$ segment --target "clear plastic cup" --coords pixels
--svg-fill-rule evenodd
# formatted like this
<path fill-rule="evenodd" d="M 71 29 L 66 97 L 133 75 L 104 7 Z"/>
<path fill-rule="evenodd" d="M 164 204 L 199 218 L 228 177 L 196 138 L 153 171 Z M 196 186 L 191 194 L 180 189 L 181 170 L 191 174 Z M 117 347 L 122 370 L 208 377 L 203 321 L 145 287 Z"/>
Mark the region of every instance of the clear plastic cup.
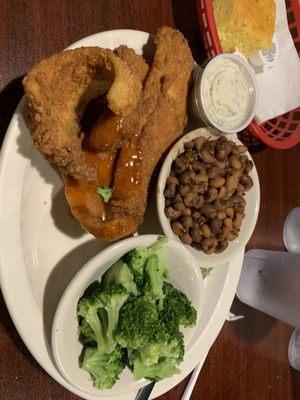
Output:
<path fill-rule="evenodd" d="M 300 371 L 300 206 L 290 211 L 284 223 L 283 235 L 285 246 L 288 252 L 282 252 L 266 250 L 250 250 L 245 255 L 241 275 L 238 286 L 237 295 L 242 302 L 291 325 L 296 327 L 290 339 L 288 350 L 288 357 L 290 365 L 295 369 Z"/>
<path fill-rule="evenodd" d="M 300 253 L 300 207 L 296 207 L 291 210 L 287 216 L 285 220 L 283 231 L 283 238 L 285 246 L 289 253 L 290 252 L 295 252 Z"/>
<path fill-rule="evenodd" d="M 238 298 L 244 303 L 291 325 L 300 329 L 300 254 L 284 252 L 264 250 L 250 250 L 245 254 L 243 266 L 238 286 L 237 293 Z"/>
<path fill-rule="evenodd" d="M 255 114 L 258 96 L 258 89 L 254 73 L 248 63 L 240 57 L 236 55 L 223 53 L 218 55 L 207 61 L 200 67 L 197 64 L 194 69 L 193 80 L 194 84 L 191 93 L 190 105 L 194 116 L 200 119 L 209 127 L 220 133 L 235 133 L 241 131 L 250 124 Z M 229 122 L 221 121 L 215 111 L 222 106 L 226 110 L 229 106 L 226 101 L 223 105 L 223 98 L 232 99 L 231 107 L 234 103 L 239 105 L 232 110 L 232 118 L 236 114 L 236 120 Z M 234 87 L 232 81 L 227 81 L 228 77 L 222 69 L 224 65 L 224 61 L 233 65 L 236 69 L 233 81 L 242 80 Z M 218 90 L 221 86 L 228 91 L 220 98 L 215 98 L 216 93 L 212 94 L 210 90 Z M 244 94 L 243 97 L 246 108 L 242 107 L 241 99 L 238 97 L 241 90 Z M 211 97 L 216 102 L 215 107 L 211 106 L 209 100 Z M 242 113 L 239 117 L 239 115 L 242 109 Z"/>

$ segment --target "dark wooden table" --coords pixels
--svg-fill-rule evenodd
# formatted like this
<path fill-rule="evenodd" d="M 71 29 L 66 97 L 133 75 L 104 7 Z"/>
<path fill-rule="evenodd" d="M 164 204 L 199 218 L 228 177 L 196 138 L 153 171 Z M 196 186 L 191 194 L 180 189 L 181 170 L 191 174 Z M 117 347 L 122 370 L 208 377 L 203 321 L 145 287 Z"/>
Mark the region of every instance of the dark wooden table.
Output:
<path fill-rule="evenodd" d="M 203 56 L 198 28 L 195 5 L 192 0 L 134 0 L 130 1 L 112 0 L 95 1 L 89 0 L 0 0 L 0 140 L 4 137 L 7 126 L 16 106 L 22 95 L 21 78 L 29 68 L 43 57 L 59 51 L 71 43 L 90 34 L 108 29 L 129 28 L 155 33 L 158 27 L 165 24 L 177 27 L 186 35 L 197 61 Z M 244 305 L 236 299 L 231 311 L 245 315 L 245 319 L 234 322 L 226 322 L 208 356 L 192 395 L 191 399 L 220 400 L 288 400 L 300 398 L 300 374 L 289 367 L 287 356 L 287 348 L 292 328 Z M 256 228 L 247 248 L 283 249 L 282 230 L 284 219 L 289 210 L 300 204 L 300 145 L 290 150 L 278 151 L 267 148 L 260 148 L 253 154 L 260 178 L 262 197 L 260 214 Z M 78 398 L 59 385 L 42 370 L 22 343 L 12 323 L 2 298 L 0 302 L 0 400 L 74 400 Z M 166 400 L 176 400 L 180 399 L 189 378 L 160 398 Z"/>

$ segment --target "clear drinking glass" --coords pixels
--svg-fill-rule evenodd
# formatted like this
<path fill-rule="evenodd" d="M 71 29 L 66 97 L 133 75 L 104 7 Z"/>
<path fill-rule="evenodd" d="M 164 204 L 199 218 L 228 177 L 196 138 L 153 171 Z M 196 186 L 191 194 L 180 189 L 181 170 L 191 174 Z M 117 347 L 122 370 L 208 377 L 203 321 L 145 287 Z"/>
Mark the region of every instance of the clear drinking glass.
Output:
<path fill-rule="evenodd" d="M 241 301 L 253 307 L 293 326 L 300 328 L 300 254 L 284 252 L 264 250 L 250 250 L 245 255 L 243 266 L 237 290 L 237 295 Z"/>
<path fill-rule="evenodd" d="M 300 207 L 296 207 L 291 210 L 287 216 L 284 224 L 283 233 L 283 238 L 285 246 L 288 252 L 293 252 L 300 253 Z"/>
<path fill-rule="evenodd" d="M 300 207 L 294 209 L 289 213 L 284 225 L 284 242 L 286 247 L 289 252 L 284 252 L 265 250 L 251 250 L 246 253 L 244 259 L 243 266 L 237 290 L 237 295 L 242 302 L 291 325 L 296 328 L 291 337 L 288 350 L 288 357 L 291 366 L 300 372 Z"/>

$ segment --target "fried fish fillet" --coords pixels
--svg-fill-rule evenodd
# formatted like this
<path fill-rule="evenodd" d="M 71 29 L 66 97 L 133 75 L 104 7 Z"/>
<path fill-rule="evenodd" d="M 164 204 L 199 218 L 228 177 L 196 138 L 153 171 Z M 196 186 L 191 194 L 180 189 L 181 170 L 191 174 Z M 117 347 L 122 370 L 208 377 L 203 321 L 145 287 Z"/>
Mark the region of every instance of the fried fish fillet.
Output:
<path fill-rule="evenodd" d="M 81 223 L 83 227 L 95 236 L 107 240 L 116 240 L 133 234 L 142 222 L 146 207 L 149 183 L 154 169 L 164 153 L 182 134 L 186 121 L 186 108 L 189 83 L 193 67 L 193 58 L 187 42 L 183 35 L 178 31 L 168 27 L 161 27 L 155 38 L 156 49 L 153 62 L 144 84 L 144 88 L 136 109 L 128 116 L 123 118 L 123 123 L 127 130 L 131 132 L 131 139 L 125 144 L 121 148 L 113 178 L 113 188 L 112 197 L 106 206 L 105 220 L 101 219 L 103 204 L 95 189 L 88 195 L 83 195 L 84 190 L 78 190 L 66 176 L 65 181 L 65 193 L 72 213 Z M 81 199 L 75 194 L 81 192 Z"/>
<path fill-rule="evenodd" d="M 127 217 L 129 228 L 134 220 L 134 229 L 129 234 L 134 232 L 138 225 L 142 223 L 147 201 L 148 187 L 153 172 L 158 162 L 167 149 L 183 134 L 183 130 L 186 123 L 186 111 L 188 88 L 194 62 L 192 55 L 187 42 L 181 32 L 168 27 L 161 27 L 155 39 L 156 49 L 153 63 L 140 100 L 134 112 L 124 119 L 124 125 L 130 127 L 138 136 L 136 153 L 141 157 L 137 167 L 139 171 L 138 183 L 132 193 L 125 194 L 119 198 L 113 198 L 110 203 L 110 215 L 115 219 Z M 118 162 L 114 177 L 113 194 L 122 184 L 124 165 Z M 126 147 L 121 149 L 120 161 L 122 153 L 126 151 Z M 127 146 L 131 146 L 130 141 Z"/>
<path fill-rule="evenodd" d="M 145 61 L 142 56 L 136 54 L 134 50 L 130 48 L 129 48 L 125 45 L 120 45 L 116 50 L 115 48 L 115 52 L 129 67 L 139 78 L 142 82 L 144 81 L 147 75 L 149 68 L 148 64 Z"/>
<path fill-rule="evenodd" d="M 142 84 L 140 79 L 124 61 L 110 50 L 93 47 L 86 47 L 67 51 L 56 54 L 43 60 L 30 71 L 23 80 L 24 89 L 28 102 L 29 113 L 28 118 L 28 126 L 36 146 L 49 161 L 57 164 L 61 172 L 78 179 L 91 180 L 96 178 L 96 167 L 86 163 L 81 147 L 82 137 L 79 121 L 89 101 L 99 95 L 107 93 L 108 106 L 116 115 L 125 116 L 131 113 L 136 106 L 142 90 Z"/>

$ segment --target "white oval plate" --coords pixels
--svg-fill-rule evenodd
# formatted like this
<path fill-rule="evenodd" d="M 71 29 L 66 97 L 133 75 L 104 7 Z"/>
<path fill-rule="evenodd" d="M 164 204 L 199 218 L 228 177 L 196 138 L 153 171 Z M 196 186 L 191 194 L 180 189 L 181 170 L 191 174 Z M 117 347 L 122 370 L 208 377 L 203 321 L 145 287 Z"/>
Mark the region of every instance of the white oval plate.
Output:
<path fill-rule="evenodd" d="M 87 372 L 79 368 L 78 361 L 83 346 L 78 339 L 77 303 L 87 287 L 94 282 L 101 280 L 102 275 L 118 260 L 129 251 L 138 246 L 147 246 L 153 244 L 158 237 L 154 235 L 139 235 L 119 242 L 109 247 L 91 259 L 74 277 L 66 289 L 60 301 L 56 311 L 52 327 L 52 350 L 56 364 L 64 377 L 72 384 L 89 395 L 99 394 L 99 390 L 94 388 Z M 176 241 L 169 239 L 163 249 L 169 272 L 168 281 L 184 293 L 189 293 L 188 298 L 197 311 L 197 325 L 191 329 L 183 329 L 185 346 L 185 362 L 190 365 L 190 355 L 192 351 L 197 353 L 197 345 L 201 340 L 203 327 L 201 323 L 204 297 L 204 287 L 202 275 L 197 262 L 189 251 Z M 135 391 L 148 383 L 144 378 L 135 382 L 132 372 L 126 367 L 113 388 L 101 392 L 103 397 Z M 198 328 L 202 326 L 202 331 Z"/>
<path fill-rule="evenodd" d="M 3 295 L 13 321 L 26 346 L 41 366 L 58 382 L 72 392 L 83 398 L 91 400 L 103 398 L 101 394 L 94 396 L 88 396 L 68 383 L 61 375 L 56 368 L 50 346 L 52 321 L 57 304 L 68 283 L 87 261 L 106 247 L 106 243 L 97 240 L 82 230 L 77 222 L 70 217 L 63 192 L 63 184 L 58 174 L 33 146 L 32 141 L 25 124 L 26 104 L 24 98 L 18 106 L 8 128 L 2 148 L 0 162 L 0 278 Z M 234 297 L 242 265 L 243 251 L 229 263 L 213 271 L 212 275 L 205 280 L 204 304 L 202 323 L 204 327 L 201 350 L 193 356 L 195 360 L 203 363 L 209 349 L 216 338 L 225 320 Z M 70 48 L 95 45 L 112 48 L 125 43 L 140 53 L 150 37 L 148 33 L 130 30 L 115 30 L 92 35 L 73 44 Z M 139 228 L 139 233 L 161 234 L 155 206 L 155 202 L 152 198 L 146 212 L 144 224 Z M 185 366 L 180 374 L 156 384 L 150 398 L 162 395 L 182 380 L 190 373 L 190 368 Z M 113 400 L 133 400 L 137 392 L 132 392 L 125 395 L 112 396 Z"/>
<path fill-rule="evenodd" d="M 251 236 L 255 227 L 258 215 L 260 203 L 260 190 L 257 172 L 254 162 L 254 166 L 249 174 L 253 181 L 253 186 L 250 191 L 246 192 L 244 197 L 246 201 L 245 216 L 238 237 L 233 241 L 229 243 L 227 248 L 221 253 L 217 253 L 209 255 L 186 244 L 186 246 L 191 252 L 200 264 L 212 267 L 223 264 L 228 262 L 240 252 L 245 247 Z M 156 198 L 159 219 L 163 230 L 166 236 L 181 242 L 178 236 L 174 234 L 169 220 L 165 215 L 164 211 L 165 207 L 165 200 L 163 192 L 165 187 L 167 177 L 169 176 L 173 160 L 184 150 L 184 143 L 192 140 L 199 136 L 203 136 L 207 138 L 215 139 L 220 135 L 215 135 L 206 128 L 199 128 L 188 133 L 176 142 L 165 158 L 159 176 L 157 185 Z M 243 145 L 235 134 L 229 134 L 225 137 L 239 145 Z M 253 161 L 249 152 L 246 152 L 248 158 Z"/>

